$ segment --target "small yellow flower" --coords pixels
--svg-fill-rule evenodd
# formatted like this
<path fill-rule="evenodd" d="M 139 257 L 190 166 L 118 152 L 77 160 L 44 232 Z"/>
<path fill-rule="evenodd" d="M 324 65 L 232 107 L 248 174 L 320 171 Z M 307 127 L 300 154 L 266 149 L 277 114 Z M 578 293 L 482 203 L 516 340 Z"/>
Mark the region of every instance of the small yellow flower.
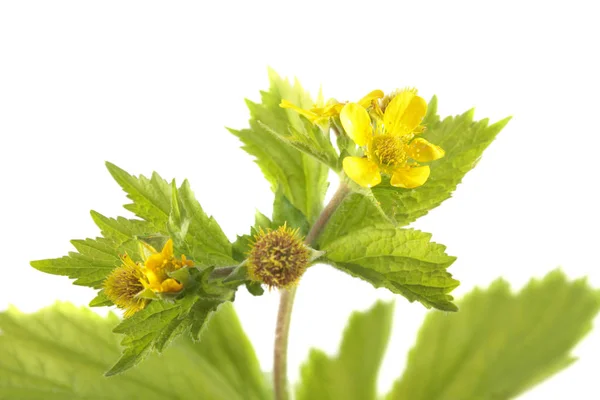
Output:
<path fill-rule="evenodd" d="M 382 173 L 392 176 L 390 182 L 392 186 L 404 188 L 413 188 L 423 185 L 428 179 L 430 172 L 429 166 L 420 166 L 417 162 L 427 162 L 436 160 L 444 156 L 444 150 L 422 138 L 414 138 L 424 130 L 420 124 L 427 111 L 427 104 L 423 98 L 419 97 L 415 89 L 405 89 L 397 93 L 391 100 L 385 99 L 383 109 L 374 101 L 371 115 L 363 104 L 347 103 L 340 112 L 340 121 L 346 132 L 355 143 L 365 149 L 365 157 L 346 157 L 343 161 L 343 168 L 347 176 L 363 187 L 371 187 L 380 183 Z"/>
<path fill-rule="evenodd" d="M 182 255 L 180 259 L 174 257 L 172 240 L 170 238 L 159 253 L 151 246 L 142 242 L 141 246 L 144 259 L 144 263 L 136 263 L 126 254 L 121 257 L 122 265 L 113 270 L 104 282 L 103 286 L 106 296 L 118 307 L 125 310 L 124 316 L 128 317 L 145 308 L 150 300 L 139 295 L 146 290 L 156 293 L 175 293 L 183 290 L 183 285 L 175 279 L 169 277 L 169 274 L 181 268 L 193 266 L 193 262 Z"/>
<path fill-rule="evenodd" d="M 161 252 L 156 251 L 153 247 L 147 244 L 143 243 L 144 266 L 143 271 L 148 283 L 145 286 L 156 293 L 170 293 L 177 292 L 183 289 L 183 285 L 176 280 L 169 277 L 169 274 L 183 267 L 188 267 L 193 265 L 192 261 L 187 259 L 185 255 L 181 255 L 181 259 L 174 258 L 173 242 L 170 238 L 165 244 Z"/>
<path fill-rule="evenodd" d="M 320 91 L 315 104 L 309 109 L 304 109 L 295 105 L 289 101 L 284 99 L 280 102 L 280 107 L 288 109 L 292 109 L 307 118 L 312 124 L 320 124 L 330 119 L 339 115 L 345 103 L 341 103 L 333 99 L 329 99 L 326 104 L 321 91 Z M 362 98 L 358 103 L 359 104 L 366 108 L 370 106 L 372 102 L 384 96 L 383 92 L 379 90 L 374 90 Z"/>
<path fill-rule="evenodd" d="M 264 283 L 270 287 L 287 288 L 296 285 L 300 278 L 308 267 L 311 253 L 310 249 L 303 243 L 302 239 L 298 234 L 298 230 L 293 230 L 284 225 L 275 230 L 261 231 L 255 236 L 255 240 L 248 254 L 247 262 L 248 274 L 252 280 Z"/>

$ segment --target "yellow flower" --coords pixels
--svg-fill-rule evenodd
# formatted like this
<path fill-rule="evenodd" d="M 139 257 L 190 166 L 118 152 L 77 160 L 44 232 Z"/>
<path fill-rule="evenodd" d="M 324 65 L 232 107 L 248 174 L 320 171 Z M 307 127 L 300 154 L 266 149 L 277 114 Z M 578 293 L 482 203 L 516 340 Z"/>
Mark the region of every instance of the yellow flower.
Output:
<path fill-rule="evenodd" d="M 145 287 L 150 289 L 156 293 L 171 293 L 180 291 L 184 286 L 175 279 L 169 277 L 169 274 L 183 267 L 192 266 L 193 262 L 182 255 L 180 260 L 174 257 L 173 242 L 171 238 L 165 244 L 161 252 L 156 251 L 153 247 L 145 243 L 142 244 L 143 248 L 144 262 L 143 272 L 147 280 Z"/>
<path fill-rule="evenodd" d="M 417 162 L 428 162 L 444 157 L 444 150 L 422 138 L 414 138 L 424 130 L 420 124 L 427 111 L 427 104 L 423 98 L 419 97 L 415 89 L 405 89 L 397 93 L 385 106 L 384 111 L 374 102 L 371 116 L 363 105 L 354 103 L 346 104 L 340 112 L 340 121 L 346 132 L 355 143 L 365 148 L 365 157 L 346 157 L 343 161 L 343 168 L 347 176 L 363 187 L 371 187 L 381 183 L 381 172 L 391 176 L 391 186 L 406 188 L 413 188 L 423 185 L 428 179 L 430 172 L 429 166 L 420 166 Z"/>
<path fill-rule="evenodd" d="M 333 99 L 329 99 L 326 104 L 321 91 L 320 91 L 316 102 L 312 108 L 304 109 L 295 105 L 289 101 L 284 99 L 280 102 L 280 107 L 288 109 L 292 109 L 307 118 L 312 124 L 319 124 L 339 115 L 345 103 L 341 103 Z M 358 103 L 359 104 L 366 108 L 370 106 L 372 102 L 384 96 L 383 92 L 380 90 L 374 90 L 362 98 Z"/>
<path fill-rule="evenodd" d="M 172 240 L 168 239 L 161 252 L 157 252 L 153 247 L 145 243 L 141 244 L 144 257 L 144 264 L 134 262 L 127 254 L 121 256 L 122 265 L 113 270 L 104 282 L 103 286 L 106 296 L 118 307 L 125 310 L 124 316 L 128 317 L 145 308 L 150 301 L 148 297 L 141 294 L 147 290 L 156 293 L 175 293 L 183 290 L 183 285 L 175 279 L 169 277 L 169 273 L 173 272 L 183 267 L 193 266 L 193 262 L 189 260 L 183 255 L 178 259 L 174 257 Z"/>
<path fill-rule="evenodd" d="M 105 295 L 118 307 L 125 310 L 124 316 L 128 317 L 145 308 L 149 300 L 138 296 L 145 288 L 147 281 L 145 277 L 140 264 L 136 263 L 125 254 L 121 258 L 123 264 L 119 267 L 112 271 L 103 284 Z"/>

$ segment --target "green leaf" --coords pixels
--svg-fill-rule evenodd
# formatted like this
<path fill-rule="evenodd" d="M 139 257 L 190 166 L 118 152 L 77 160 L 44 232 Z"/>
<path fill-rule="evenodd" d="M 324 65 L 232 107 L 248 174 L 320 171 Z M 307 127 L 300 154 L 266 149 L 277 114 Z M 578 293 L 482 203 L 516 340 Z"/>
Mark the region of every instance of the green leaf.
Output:
<path fill-rule="evenodd" d="M 330 140 L 328 124 L 320 128 L 305 120 L 303 120 L 304 125 L 302 130 L 298 130 L 294 127 L 288 125 L 288 131 L 276 131 L 259 121 L 260 126 L 270 132 L 285 143 L 310 156 L 321 162 L 334 170 L 339 171 L 338 160 L 338 155 Z M 287 110 L 288 113 L 297 113 L 293 110 Z M 298 81 L 294 82 L 299 85 Z"/>
<path fill-rule="evenodd" d="M 145 309 L 124 320 L 115 328 L 113 332 L 124 334 L 125 338 L 121 341 L 121 345 L 125 347 L 123 354 L 117 363 L 105 374 L 109 376 L 121 373 L 141 362 L 150 353 L 155 350 L 159 352 L 166 347 L 175 336 L 176 329 L 181 325 L 188 315 L 197 298 L 190 294 L 187 299 L 171 303 L 160 301 L 151 301 Z"/>
<path fill-rule="evenodd" d="M 167 225 L 167 229 L 169 236 L 173 239 L 175 247 L 180 248 L 186 247 L 186 237 L 189 231 L 190 219 L 180 199 L 178 189 L 174 179 L 171 184 L 171 209 Z"/>
<path fill-rule="evenodd" d="M 186 253 L 197 264 L 205 266 L 230 266 L 236 264 L 232 256 L 232 245 L 214 218 L 207 216 L 191 190 L 189 182 L 185 180 L 177 192 L 173 194 L 171 215 L 179 214 L 178 218 L 171 218 L 171 231 L 176 231 L 185 239 L 180 243 Z"/>
<path fill-rule="evenodd" d="M 447 268 L 455 261 L 455 257 L 448 256 L 445 252 L 445 246 L 430 241 L 431 235 L 417 230 L 396 228 L 389 225 L 379 225 L 361 229 L 332 241 L 321 247 L 326 253 L 325 258 L 339 269 L 372 284 L 376 287 L 384 287 L 395 293 L 402 295 L 412 302 L 416 300 L 426 306 L 448 311 L 456 311 L 457 307 L 452 302 L 453 298 L 449 293 L 460 284 L 447 272 Z"/>
<path fill-rule="evenodd" d="M 113 313 L 104 319 L 86 309 L 75 307 L 69 304 L 60 303 L 33 314 L 23 314 L 13 308 L 0 314 L 0 370 L 0 399 L 52 400 L 131 399 L 161 400 L 166 399 L 192 399 L 223 400 L 270 399 L 267 386 L 261 374 L 254 351 L 243 331 L 230 303 L 222 305 L 210 320 L 209 328 L 203 334 L 203 342 L 194 345 L 190 339 L 179 340 L 161 356 L 152 356 L 141 366 L 124 374 L 108 378 L 104 377 L 103 373 L 120 351 L 117 338 L 110 330 L 120 321 Z"/>
<path fill-rule="evenodd" d="M 364 195 L 359 193 L 353 192 L 348 195 L 342 202 L 331 217 L 318 239 L 318 244 L 322 247 L 326 246 L 338 238 L 351 234 L 353 231 L 380 224 L 389 224 L 389 221 L 382 213 L 370 200 L 366 200 Z"/>
<path fill-rule="evenodd" d="M 76 280 L 74 284 L 98 288 L 113 269 L 121 264 L 119 255 L 127 253 L 134 259 L 141 259 L 138 243 L 139 238 L 169 233 L 173 235 L 178 245 L 178 250 L 182 250 L 199 266 L 219 266 L 236 264 L 232 254 L 231 244 L 215 220 L 205 214 L 186 180 L 177 191 L 155 172 L 150 180 L 142 176 L 135 178 L 113 164 L 107 163 L 109 171 L 135 203 L 124 206 L 146 220 L 133 220 L 120 217 L 116 219 L 108 218 L 94 211 L 91 212 L 92 218 L 101 230 L 103 237 L 94 239 L 75 240 L 71 242 L 77 250 L 62 258 L 33 261 L 31 265 L 40 271 L 58 275 L 65 275 Z"/>
<path fill-rule="evenodd" d="M 229 265 L 233 263 L 231 244 L 216 221 L 206 215 L 193 193 L 186 179 L 178 190 L 173 180 L 171 186 L 155 172 L 149 180 L 143 176 L 135 177 L 111 163 L 107 163 L 107 167 L 114 178 L 134 202 L 124 207 L 152 224 L 159 233 L 168 233 L 176 241 L 176 247 L 184 252 L 198 264 L 205 266 L 218 266 Z"/>
<path fill-rule="evenodd" d="M 133 176 L 110 162 L 106 163 L 107 168 L 113 177 L 134 203 L 125 205 L 126 209 L 134 213 L 141 218 L 153 224 L 160 233 L 165 231 L 171 209 L 171 196 L 172 190 L 170 185 L 155 172 L 152 175 L 150 179 L 142 175 L 138 177 Z"/>
<path fill-rule="evenodd" d="M 139 257 L 139 249 L 134 239 L 137 236 L 143 236 L 152 233 L 153 226 L 145 221 L 129 220 L 124 218 L 112 219 L 103 216 L 97 212 L 91 211 L 92 218 L 102 231 L 104 238 L 77 240 L 70 241 L 78 252 L 70 252 L 69 255 L 61 258 L 32 261 L 31 266 L 43 272 L 58 275 L 63 275 L 75 279 L 74 284 L 98 288 L 113 269 L 121 264 L 120 254 L 128 253 L 133 257 Z"/>
<path fill-rule="evenodd" d="M 218 311 L 208 322 L 199 345 L 195 346 L 195 351 L 201 358 L 206 360 L 216 367 L 226 379 L 231 386 L 235 387 L 236 391 L 242 395 L 244 399 L 263 399 L 272 397 L 265 383 L 264 377 L 250 341 L 245 334 L 230 302 L 219 307 Z"/>
<path fill-rule="evenodd" d="M 31 266 L 43 272 L 56 275 L 63 275 L 76 280 L 73 283 L 77 285 L 87 286 L 96 288 L 100 287 L 106 276 L 116 267 L 121 264 L 118 254 L 112 242 L 98 237 L 96 240 L 89 239 L 83 240 L 76 240 L 70 241 L 79 252 L 70 252 L 69 255 L 61 258 L 32 261 Z"/>
<path fill-rule="evenodd" d="M 281 191 L 278 191 L 275 196 L 273 207 L 273 220 L 272 225 L 274 230 L 275 229 L 285 224 L 289 227 L 299 229 L 301 235 L 306 235 L 309 229 L 309 224 L 305 216 L 295 207 L 293 205 Z"/>
<path fill-rule="evenodd" d="M 417 219 L 449 198 L 466 173 L 475 167 L 483 152 L 491 143 L 509 121 L 510 117 L 489 125 L 489 119 L 474 121 L 474 108 L 459 116 L 442 119 L 437 114 L 437 100 L 435 96 L 430 103 L 428 113 L 424 120 L 424 125 L 428 128 L 422 137 L 440 146 L 445 150 L 446 155 L 441 159 L 430 164 L 431 174 L 426 184 L 414 190 L 398 190 L 387 184 L 374 188 L 373 193 L 375 197 L 399 225 L 405 225 Z"/>
<path fill-rule="evenodd" d="M 139 247 L 135 238 L 139 236 L 147 236 L 156 233 L 155 229 L 148 221 L 128 219 L 121 217 L 115 219 L 106 217 L 95 211 L 91 211 L 92 218 L 101 231 L 103 237 L 111 241 L 120 248 L 126 248 L 129 255 L 134 256 L 139 255 Z"/>
<path fill-rule="evenodd" d="M 297 388 L 296 395 L 297 400 L 377 400 L 377 376 L 389 338 L 393 314 L 393 303 L 378 302 L 369 310 L 365 312 L 355 312 L 351 317 L 345 330 L 339 352 L 338 357 L 329 357 L 324 352 L 312 349 L 308 361 L 301 367 L 301 381 Z"/>
<path fill-rule="evenodd" d="M 207 279 L 214 268 L 209 268 L 196 275 L 196 285 L 188 283 L 184 292 L 175 299 L 168 299 L 151 301 L 147 307 L 121 322 L 113 331 L 125 335 L 121 343 L 124 348 L 123 354 L 117 363 L 107 372 L 108 376 L 119 374 L 138 364 L 153 351 L 162 352 L 175 338 L 184 333 L 190 332 L 193 338 L 197 340 L 206 321 L 213 311 L 222 303 L 233 299 L 234 290 L 209 284 Z"/>
<path fill-rule="evenodd" d="M 486 290 L 476 289 L 460 302 L 461 312 L 449 315 L 429 313 L 421 330 L 416 345 L 410 352 L 405 372 L 388 396 L 388 400 L 503 399 L 512 398 L 570 365 L 575 359 L 569 352 L 591 329 L 591 322 L 600 309 L 600 292 L 590 288 L 584 279 L 569 282 L 562 272 L 554 271 L 541 280 L 532 280 L 520 293 L 513 295 L 506 281 L 498 280 Z"/>
<path fill-rule="evenodd" d="M 261 92 L 262 98 L 262 103 L 247 102 L 251 114 L 250 129 L 236 130 L 230 129 L 230 132 L 236 136 L 243 142 L 245 151 L 254 156 L 265 177 L 270 182 L 274 194 L 280 189 L 294 207 L 301 211 L 312 224 L 320 213 L 327 186 L 328 167 L 314 158 L 283 141 L 278 133 L 283 132 L 288 132 L 292 129 L 307 135 L 316 134 L 307 131 L 308 125 L 298 114 L 284 109 L 279 106 L 282 99 L 286 99 L 302 107 L 312 107 L 313 102 L 308 95 L 297 83 L 293 86 L 286 80 L 279 77 L 274 71 L 269 71 L 271 86 L 268 92 Z M 320 129 L 315 126 L 309 129 Z"/>
<path fill-rule="evenodd" d="M 138 180 L 112 164 L 107 163 L 108 169 L 115 178 L 128 192 L 130 198 L 138 202 L 125 207 L 135 212 L 147 221 L 125 219 L 120 217 L 116 219 L 107 218 L 94 211 L 91 212 L 92 218 L 101 230 L 103 237 L 94 239 L 76 240 L 70 241 L 78 252 L 70 252 L 69 255 L 61 258 L 32 261 L 30 265 L 43 272 L 58 275 L 64 275 L 75 280 L 74 284 L 98 288 L 113 269 L 122 263 L 118 255 L 126 253 L 133 257 L 139 257 L 139 248 L 135 239 L 139 236 L 146 236 L 156 233 L 159 225 L 164 230 L 168 215 L 164 213 L 166 206 L 164 202 L 165 190 L 170 190 L 168 186 L 156 173 L 150 181 L 143 177 Z M 96 301 L 94 305 L 99 305 Z"/>
<path fill-rule="evenodd" d="M 428 112 L 423 122 L 427 129 L 423 137 L 444 149 L 446 153 L 443 158 L 430 164 L 431 172 L 429 179 L 423 186 L 413 189 L 402 189 L 391 186 L 388 178 L 384 178 L 382 183 L 371 189 L 371 195 L 354 194 L 344 201 L 352 204 L 348 207 L 340 207 L 331 218 L 329 225 L 340 226 L 346 231 L 361 228 L 373 223 L 370 219 L 353 216 L 349 212 L 359 215 L 372 215 L 378 213 L 377 206 L 385 215 L 378 219 L 388 220 L 399 226 L 404 226 L 414 221 L 449 198 L 466 173 L 475 167 L 483 152 L 511 119 L 507 118 L 490 125 L 488 119 L 474 121 L 474 110 L 470 110 L 461 115 L 442 119 L 437 114 L 437 98 L 433 97 L 429 105 Z"/>

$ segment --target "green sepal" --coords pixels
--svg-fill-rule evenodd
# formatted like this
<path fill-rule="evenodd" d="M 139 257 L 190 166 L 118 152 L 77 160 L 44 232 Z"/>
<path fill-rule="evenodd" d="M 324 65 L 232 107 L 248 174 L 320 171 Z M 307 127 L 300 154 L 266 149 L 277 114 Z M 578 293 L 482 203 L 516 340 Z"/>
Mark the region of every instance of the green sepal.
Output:
<path fill-rule="evenodd" d="M 156 293 L 149 288 L 146 288 L 139 293 L 134 297 L 139 298 L 151 300 L 159 300 L 160 298 Z"/>
<path fill-rule="evenodd" d="M 184 285 L 184 287 L 188 285 L 190 281 L 190 268 L 186 267 L 183 267 L 168 273 L 168 277 L 175 279 L 183 285 Z"/>
<path fill-rule="evenodd" d="M 247 291 L 254 296 L 262 296 L 264 293 L 264 288 L 263 288 L 261 283 L 260 282 L 252 281 L 247 281 L 245 284 Z"/>
<path fill-rule="evenodd" d="M 112 306 L 113 302 L 107 297 L 103 289 L 101 289 L 98 293 L 98 295 L 93 299 L 92 299 L 88 305 L 90 307 L 95 307 Z"/>
<path fill-rule="evenodd" d="M 169 236 L 160 234 L 154 234 L 152 235 L 140 236 L 136 236 L 135 239 L 151 247 L 157 252 L 161 252 L 165 245 L 169 239 Z M 140 252 L 143 258 L 145 249 L 143 246 Z"/>
<path fill-rule="evenodd" d="M 235 283 L 242 284 L 250 278 L 248 276 L 247 263 L 248 262 L 244 261 L 233 270 L 230 274 L 221 281 L 225 284 L 230 284 Z"/>
<path fill-rule="evenodd" d="M 326 251 L 324 251 L 316 250 L 308 246 L 304 246 L 309 250 L 309 263 L 312 263 L 316 261 L 322 257 L 326 254 Z"/>
<path fill-rule="evenodd" d="M 272 229 L 274 225 L 272 221 L 258 210 L 255 213 L 255 223 L 250 229 L 250 234 L 242 235 L 238 235 L 236 240 L 232 246 L 234 257 L 240 263 L 247 259 L 247 254 L 250 250 L 255 236 L 262 230 Z"/>

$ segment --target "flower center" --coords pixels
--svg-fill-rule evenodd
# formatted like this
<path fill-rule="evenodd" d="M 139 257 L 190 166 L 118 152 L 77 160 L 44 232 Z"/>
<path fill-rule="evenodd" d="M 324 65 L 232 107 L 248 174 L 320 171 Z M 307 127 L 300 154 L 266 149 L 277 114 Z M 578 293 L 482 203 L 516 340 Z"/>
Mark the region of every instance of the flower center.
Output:
<path fill-rule="evenodd" d="M 401 137 L 389 135 L 378 135 L 374 137 L 370 151 L 373 158 L 376 163 L 383 167 L 394 167 L 405 164 L 408 158 L 406 149 L 407 145 Z"/>

